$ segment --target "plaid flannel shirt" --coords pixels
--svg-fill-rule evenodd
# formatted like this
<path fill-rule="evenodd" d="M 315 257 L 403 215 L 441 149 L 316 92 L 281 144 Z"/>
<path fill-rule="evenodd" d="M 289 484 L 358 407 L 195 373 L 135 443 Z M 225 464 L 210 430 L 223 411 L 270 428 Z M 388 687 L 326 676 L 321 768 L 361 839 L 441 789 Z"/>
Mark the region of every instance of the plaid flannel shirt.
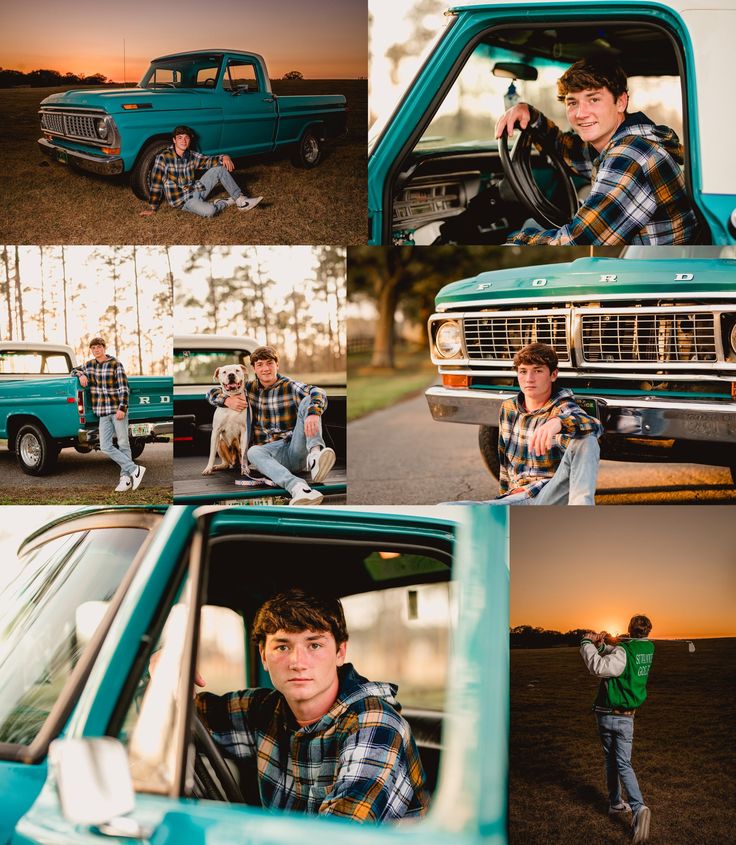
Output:
<path fill-rule="evenodd" d="M 348 664 L 338 669 L 340 684 L 338 697 L 328 712 L 315 723 L 300 728 L 281 693 L 265 688 L 251 689 L 219 696 L 203 692 L 196 697 L 197 710 L 213 737 L 227 755 L 236 759 L 256 759 L 261 804 L 264 808 L 336 815 L 360 821 L 378 821 L 421 815 L 427 810 L 429 797 L 424 785 L 424 773 L 409 725 L 401 715 L 395 697 L 396 685 L 366 681 Z"/>
<path fill-rule="evenodd" d="M 578 174 L 591 179 L 591 192 L 570 223 L 557 230 L 524 229 L 509 238 L 509 244 L 591 245 L 656 244 L 689 244 L 694 242 L 699 227 L 688 195 L 681 167 L 684 160 L 684 150 L 673 130 L 655 124 L 641 112 L 629 115 L 619 127 L 600 154 L 574 132 L 563 132 L 540 112 L 530 107 L 531 117 L 530 128 L 540 149 L 553 147 L 569 168 Z"/>
<path fill-rule="evenodd" d="M 250 404 L 252 419 L 252 430 L 251 443 L 258 445 L 281 439 L 287 439 L 291 437 L 296 424 L 299 405 L 305 397 L 310 396 L 309 414 L 321 415 L 327 407 L 327 397 L 325 391 L 318 387 L 293 380 L 279 374 L 275 383 L 264 388 L 256 378 L 245 383 L 245 392 Z M 207 392 L 207 400 L 216 407 L 223 407 L 226 397 L 218 386 Z"/>
<path fill-rule="evenodd" d="M 84 375 L 88 378 L 92 407 L 97 417 L 115 414 L 118 409 L 127 412 L 129 399 L 129 387 L 127 377 L 122 364 L 114 357 L 107 355 L 104 361 L 100 363 L 93 359 L 78 367 L 72 369 L 71 374 L 77 376 Z"/>
<path fill-rule="evenodd" d="M 500 497 L 522 490 L 531 498 L 536 496 L 555 473 L 572 438 L 592 435 L 600 438 L 603 430 L 600 422 L 583 411 L 574 400 L 572 392 L 566 389 L 559 389 L 540 409 L 530 412 L 525 411 L 523 393 L 505 400 L 501 408 L 499 430 L 499 448 L 500 470 L 499 487 Z M 533 431 L 554 417 L 560 418 L 562 429 L 550 451 L 537 457 L 531 450 L 529 444 Z"/>
<path fill-rule="evenodd" d="M 173 145 L 158 154 L 155 159 L 150 178 L 150 190 L 149 207 L 154 211 L 158 210 L 164 194 L 170 205 L 179 208 L 196 192 L 203 189 L 202 183 L 195 179 L 195 171 L 206 170 L 221 163 L 221 156 L 206 156 L 188 148 L 182 156 L 176 155 Z"/>

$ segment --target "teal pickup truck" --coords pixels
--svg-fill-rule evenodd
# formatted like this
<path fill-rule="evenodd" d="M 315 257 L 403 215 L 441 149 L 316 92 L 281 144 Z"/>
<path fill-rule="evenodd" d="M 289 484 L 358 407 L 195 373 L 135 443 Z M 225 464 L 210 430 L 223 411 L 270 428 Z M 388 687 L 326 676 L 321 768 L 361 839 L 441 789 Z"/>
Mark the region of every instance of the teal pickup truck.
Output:
<path fill-rule="evenodd" d="M 729 69 L 736 26 L 736 0 L 500 0 L 454 7 L 447 12 L 447 21 L 413 80 L 393 108 L 385 108 L 370 131 L 368 171 L 369 236 L 372 244 L 424 245 L 434 243 L 501 244 L 531 216 L 544 228 L 558 228 L 569 221 L 589 187 L 577 177 L 571 177 L 564 164 L 532 149 L 524 131 L 509 155 L 494 137 L 495 121 L 518 100 L 533 104 L 566 130 L 569 124 L 557 96 L 556 81 L 573 62 L 592 53 L 604 53 L 620 62 L 629 79 L 630 112 L 643 111 L 655 122 L 675 129 L 685 148 L 684 178 L 701 223 L 697 243 L 736 244 L 736 169 L 727 139 L 735 136 L 736 117 L 724 104 L 733 101 Z M 375 5 L 373 26 L 388 29 L 397 10 L 389 3 Z M 373 77 L 372 91 L 388 85 L 390 81 Z M 622 243 L 613 232 L 605 242 L 611 246 Z"/>
<path fill-rule="evenodd" d="M 76 376 L 70 375 L 74 353 L 70 346 L 25 342 L 1 342 L 0 347 L 0 443 L 16 454 L 18 465 L 27 474 L 39 476 L 52 473 L 61 448 L 72 447 L 82 454 L 99 448 L 98 419 L 91 408 L 89 389 L 82 389 Z M 142 453 L 147 442 L 166 442 L 173 431 L 172 408 L 172 379 L 168 377 L 130 376 L 129 381 L 129 437 L 134 460 Z"/>
<path fill-rule="evenodd" d="M 73 90 L 52 95 L 43 100 L 39 111 L 42 135 L 38 142 L 41 152 L 57 160 L 100 175 L 129 173 L 133 190 L 140 199 L 148 199 L 150 169 L 158 152 L 171 143 L 171 132 L 177 124 L 187 124 L 197 133 L 196 148 L 203 154 L 229 154 L 233 159 L 291 148 L 295 165 L 312 168 L 321 162 L 324 142 L 344 135 L 347 128 L 346 99 L 341 95 L 317 95 L 275 96 L 263 57 L 254 53 L 216 49 L 173 54 L 154 59 L 137 88 Z"/>
<path fill-rule="evenodd" d="M 498 478 L 498 422 L 501 403 L 518 390 L 512 363 L 515 352 L 530 342 L 543 342 L 555 347 L 560 363 L 558 384 L 572 390 L 578 403 L 601 420 L 605 432 L 601 440 L 601 456 L 608 460 L 693 462 L 729 467 L 736 484 L 736 259 L 672 257 L 672 248 L 628 248 L 625 259 L 585 258 L 573 262 L 486 272 L 445 286 L 436 297 L 436 312 L 429 319 L 431 360 L 438 366 L 441 382 L 425 392 L 433 418 L 440 421 L 479 425 L 479 446 L 488 469 Z"/>
<path fill-rule="evenodd" d="M 87 845 L 136 840 L 157 845 L 285 845 L 314 840 L 326 845 L 504 845 L 506 841 L 509 705 L 509 616 L 508 515 L 504 509 L 472 508 L 369 509 L 204 507 L 92 508 L 66 514 L 36 531 L 20 545 L 16 577 L 0 596 L 0 843 Z M 398 683 L 398 697 L 417 744 L 432 798 L 427 817 L 398 824 L 375 824 L 262 809 L 252 766 L 217 762 L 218 751 L 192 714 L 194 665 L 213 693 L 271 684 L 249 640 L 255 610 L 272 593 L 304 583 L 306 560 L 310 590 L 329 590 L 342 599 L 349 631 L 348 658 L 364 676 Z M 149 675 L 149 660 L 158 651 L 155 673 Z"/>

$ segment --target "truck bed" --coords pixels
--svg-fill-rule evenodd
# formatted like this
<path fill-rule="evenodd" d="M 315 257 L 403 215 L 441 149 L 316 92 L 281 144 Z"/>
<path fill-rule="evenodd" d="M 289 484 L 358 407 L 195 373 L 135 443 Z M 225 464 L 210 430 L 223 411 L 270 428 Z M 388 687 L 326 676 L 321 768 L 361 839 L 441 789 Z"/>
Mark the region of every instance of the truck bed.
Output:
<path fill-rule="evenodd" d="M 195 455 L 193 456 L 177 456 L 174 462 L 174 501 L 178 504 L 200 504 L 221 503 L 225 501 L 239 501 L 245 504 L 250 500 L 254 504 L 288 504 L 289 494 L 282 488 L 263 485 L 249 487 L 236 485 L 235 480 L 241 477 L 238 470 L 220 471 L 208 476 L 200 474 L 207 463 L 207 456 Z M 338 464 L 333 468 L 325 482 L 311 486 L 325 495 L 325 502 L 331 504 L 346 503 L 347 468 Z M 308 475 L 300 474 L 308 483 Z"/>

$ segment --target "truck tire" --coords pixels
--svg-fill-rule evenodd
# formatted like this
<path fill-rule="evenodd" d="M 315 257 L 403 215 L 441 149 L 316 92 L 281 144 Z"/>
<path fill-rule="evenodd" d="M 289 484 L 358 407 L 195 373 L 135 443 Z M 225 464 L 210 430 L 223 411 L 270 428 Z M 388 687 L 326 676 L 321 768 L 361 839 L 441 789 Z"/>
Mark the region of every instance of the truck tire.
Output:
<path fill-rule="evenodd" d="M 321 162 L 323 154 L 322 141 L 311 129 L 307 129 L 296 146 L 292 160 L 295 165 L 302 168 L 309 169 L 316 167 Z"/>
<path fill-rule="evenodd" d="M 60 449 L 58 445 L 51 440 L 44 428 L 36 423 L 29 423 L 22 426 L 19 430 L 15 440 L 15 452 L 18 463 L 22 471 L 28 475 L 39 476 L 49 474 L 56 464 Z"/>
<path fill-rule="evenodd" d="M 500 465 L 498 453 L 498 448 L 499 430 L 497 427 L 485 426 L 479 426 L 479 446 L 482 457 L 488 471 L 498 480 L 500 476 Z"/>
<path fill-rule="evenodd" d="M 145 441 L 140 439 L 134 438 L 130 440 L 131 456 L 134 461 L 141 455 L 144 450 L 145 446 Z"/>
<path fill-rule="evenodd" d="M 144 146 L 140 153 L 130 174 L 130 181 L 131 187 L 136 197 L 147 202 L 150 194 L 149 183 L 150 173 L 155 159 L 159 152 L 167 148 L 170 144 L 162 140 L 157 140 L 150 142 Z"/>

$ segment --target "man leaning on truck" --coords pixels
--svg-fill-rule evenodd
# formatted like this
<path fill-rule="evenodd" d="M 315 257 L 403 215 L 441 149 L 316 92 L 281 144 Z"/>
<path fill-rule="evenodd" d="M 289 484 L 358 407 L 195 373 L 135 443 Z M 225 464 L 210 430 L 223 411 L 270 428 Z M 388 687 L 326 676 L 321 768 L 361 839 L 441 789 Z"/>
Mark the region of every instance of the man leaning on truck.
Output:
<path fill-rule="evenodd" d="M 106 354 L 106 341 L 99 336 L 90 341 L 89 346 L 93 358 L 81 366 L 73 368 L 71 374 L 77 376 L 83 389 L 89 386 L 93 411 L 99 418 L 100 450 L 120 466 L 121 474 L 115 492 L 125 492 L 139 487 L 146 469 L 133 463 L 128 436 L 128 404 L 129 394 L 128 381 L 122 364 L 114 357 Z M 113 437 L 117 437 L 117 448 L 113 443 Z"/>
<path fill-rule="evenodd" d="M 263 197 L 247 198 L 230 174 L 236 167 L 228 154 L 205 156 L 189 148 L 196 133 L 189 126 L 181 125 L 174 128 L 172 135 L 172 145 L 156 155 L 151 173 L 149 207 L 140 212 L 140 216 L 149 216 L 157 211 L 164 196 L 171 206 L 204 217 L 213 217 L 232 204 L 242 211 L 252 210 Z M 206 199 L 219 183 L 230 196 L 210 202 Z M 206 170 L 201 177 L 196 180 L 195 173 L 199 170 Z"/>
<path fill-rule="evenodd" d="M 522 130 L 529 128 L 535 141 L 543 148 L 553 148 L 572 171 L 591 180 L 590 194 L 569 223 L 557 230 L 523 229 L 508 239 L 513 244 L 597 245 L 640 244 L 690 244 L 695 242 L 698 226 L 682 173 L 684 150 L 675 132 L 667 126 L 657 126 L 642 112 L 628 114 L 628 83 L 623 69 L 606 57 L 589 57 L 575 62 L 558 81 L 558 99 L 565 104 L 568 119 L 573 131 L 563 132 L 539 111 L 525 103 L 519 103 L 504 113 L 496 124 L 495 137 L 500 138 L 506 130 L 510 136 L 517 122 Z"/>

